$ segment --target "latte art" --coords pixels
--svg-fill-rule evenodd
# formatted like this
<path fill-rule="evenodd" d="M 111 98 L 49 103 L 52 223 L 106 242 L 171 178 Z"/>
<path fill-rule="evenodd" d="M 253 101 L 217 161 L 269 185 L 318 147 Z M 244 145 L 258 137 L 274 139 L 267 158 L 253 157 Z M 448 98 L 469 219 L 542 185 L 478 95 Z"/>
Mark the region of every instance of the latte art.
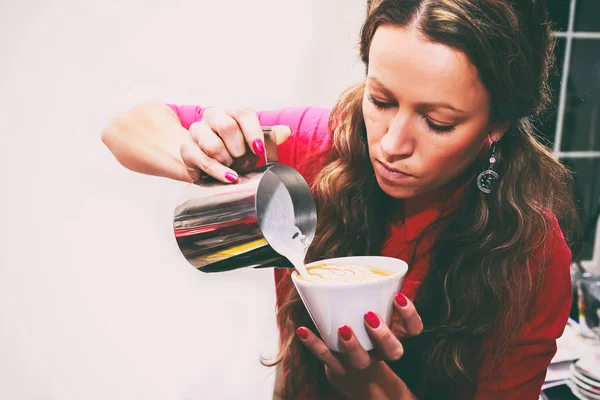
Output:
<path fill-rule="evenodd" d="M 307 275 L 298 275 L 298 279 L 310 282 L 347 283 L 362 282 L 376 280 L 393 274 L 393 272 L 368 266 L 345 264 L 320 264 L 307 268 Z"/>

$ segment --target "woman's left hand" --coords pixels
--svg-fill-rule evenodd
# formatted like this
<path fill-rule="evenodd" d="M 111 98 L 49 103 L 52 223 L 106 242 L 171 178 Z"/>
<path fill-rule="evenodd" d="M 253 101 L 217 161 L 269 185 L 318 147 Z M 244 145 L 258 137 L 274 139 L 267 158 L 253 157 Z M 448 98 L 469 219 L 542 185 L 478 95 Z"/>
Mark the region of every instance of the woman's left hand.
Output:
<path fill-rule="evenodd" d="M 326 374 L 331 384 L 341 393 L 351 397 L 352 394 L 361 393 L 372 383 L 376 383 L 383 369 L 387 367 L 382 360 L 399 360 L 405 352 L 399 339 L 420 334 L 423 329 L 422 321 L 413 304 L 400 292 L 396 297 L 394 302 L 395 314 L 390 328 L 377 314 L 369 312 L 364 316 L 365 326 L 376 347 L 374 351 L 368 352 L 361 346 L 353 332 L 348 326 L 338 328 L 338 336 L 340 340 L 340 346 L 344 349 L 344 353 L 332 352 L 325 343 L 306 327 L 299 327 L 296 332 L 301 341 L 324 365 Z"/>

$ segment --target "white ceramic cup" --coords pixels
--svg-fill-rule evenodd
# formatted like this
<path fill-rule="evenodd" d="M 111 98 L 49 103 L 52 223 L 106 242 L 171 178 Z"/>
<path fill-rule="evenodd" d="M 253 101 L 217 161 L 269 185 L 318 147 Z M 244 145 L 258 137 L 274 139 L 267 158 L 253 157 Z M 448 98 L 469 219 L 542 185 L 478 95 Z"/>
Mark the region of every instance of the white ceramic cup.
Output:
<path fill-rule="evenodd" d="M 364 315 L 370 311 L 376 313 L 390 326 L 392 317 L 394 297 L 401 289 L 408 267 L 407 263 L 399 259 L 389 257 L 373 256 L 357 256 L 328 259 L 310 263 L 306 267 L 325 264 L 346 265 L 358 265 L 372 267 L 392 272 L 390 276 L 385 276 L 372 280 L 361 282 L 338 283 L 324 282 L 313 282 L 300 279 L 296 271 L 292 272 L 292 280 L 302 300 L 326 345 L 332 350 L 342 352 L 337 332 L 340 327 L 347 325 L 352 329 L 358 340 L 366 351 L 374 349 L 374 345 L 364 325 Z"/>

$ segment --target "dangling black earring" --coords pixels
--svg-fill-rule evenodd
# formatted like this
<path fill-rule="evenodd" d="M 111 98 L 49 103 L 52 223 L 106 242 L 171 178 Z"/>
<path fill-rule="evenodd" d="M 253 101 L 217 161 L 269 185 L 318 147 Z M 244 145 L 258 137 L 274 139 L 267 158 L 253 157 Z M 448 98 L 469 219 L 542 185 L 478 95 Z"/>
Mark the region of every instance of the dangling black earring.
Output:
<path fill-rule="evenodd" d="M 496 151 L 497 141 L 493 141 L 491 147 L 490 152 L 490 156 L 489 160 L 490 164 L 487 170 L 481 172 L 477 178 L 477 185 L 480 191 L 486 193 L 490 193 L 492 188 L 493 188 L 499 177 L 498 173 L 493 170 L 496 162 Z"/>

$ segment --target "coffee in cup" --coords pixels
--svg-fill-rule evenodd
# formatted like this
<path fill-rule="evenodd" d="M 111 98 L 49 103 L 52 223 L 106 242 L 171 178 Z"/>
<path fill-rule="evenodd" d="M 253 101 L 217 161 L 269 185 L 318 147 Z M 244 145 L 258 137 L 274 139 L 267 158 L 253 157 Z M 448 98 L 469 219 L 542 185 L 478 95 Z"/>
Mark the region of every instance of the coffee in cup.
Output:
<path fill-rule="evenodd" d="M 370 266 L 354 264 L 336 264 L 320 263 L 307 268 L 307 273 L 303 275 L 298 275 L 298 279 L 309 282 L 345 283 L 362 282 L 371 281 L 394 274 L 394 271 L 387 270 Z"/>

